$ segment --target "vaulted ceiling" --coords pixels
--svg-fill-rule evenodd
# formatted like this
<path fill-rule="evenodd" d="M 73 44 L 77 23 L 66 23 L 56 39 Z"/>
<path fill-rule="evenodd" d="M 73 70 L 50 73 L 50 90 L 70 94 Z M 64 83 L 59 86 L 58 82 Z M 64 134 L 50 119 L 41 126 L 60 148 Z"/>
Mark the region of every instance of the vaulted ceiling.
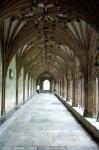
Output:
<path fill-rule="evenodd" d="M 0 8 L 0 27 L 1 35 L 3 40 L 2 49 L 2 54 L 4 51 L 6 55 L 6 59 L 9 64 L 14 55 L 17 54 L 17 60 L 19 73 L 23 66 L 24 66 L 29 73 L 35 78 L 39 77 L 43 72 L 49 72 L 55 78 L 57 78 L 59 74 L 66 74 L 68 67 L 73 74 L 75 62 L 79 66 L 84 70 L 87 62 L 86 55 L 90 55 L 89 63 L 93 63 L 92 58 L 95 54 L 95 51 L 97 47 L 98 40 L 99 22 L 98 20 L 99 16 L 98 12 L 99 4 L 98 0 L 85 0 L 87 1 L 79 0 L 58 0 L 54 1 L 50 0 L 49 1 L 45 0 L 14 0 L 10 1 L 11 0 L 1 1 Z"/>

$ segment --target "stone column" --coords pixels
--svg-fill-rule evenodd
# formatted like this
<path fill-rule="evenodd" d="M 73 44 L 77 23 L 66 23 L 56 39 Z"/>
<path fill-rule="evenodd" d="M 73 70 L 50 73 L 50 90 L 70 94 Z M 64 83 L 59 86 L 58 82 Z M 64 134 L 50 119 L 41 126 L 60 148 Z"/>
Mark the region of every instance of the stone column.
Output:
<path fill-rule="evenodd" d="M 58 89 L 59 93 L 58 93 L 60 96 L 60 77 L 58 80 L 58 85 L 59 91 Z"/>
<path fill-rule="evenodd" d="M 95 88 L 96 98 L 95 104 L 96 108 L 95 106 L 96 112 L 96 121 L 98 121 L 99 123 L 99 67 L 95 67 L 94 70 L 95 80 L 96 78 L 95 82 L 96 80 L 95 84 L 96 82 L 95 86 L 96 84 Z"/>
<path fill-rule="evenodd" d="M 79 95 L 77 95 L 81 93 L 78 93 L 78 88 L 79 80 L 76 79 L 75 82 L 75 106 L 78 107 L 79 99 Z"/>
<path fill-rule="evenodd" d="M 28 74 L 28 98 L 30 95 L 29 94 L 30 90 L 29 85 L 30 80 L 30 76 Z"/>
<path fill-rule="evenodd" d="M 78 90 L 77 95 L 78 95 L 77 98 L 77 103 L 78 107 L 81 106 L 82 102 L 81 91 L 82 93 L 81 80 L 80 78 L 78 81 L 78 88 L 77 92 Z"/>
<path fill-rule="evenodd" d="M 90 79 L 86 78 L 84 81 L 84 85 L 85 83 L 84 88 L 85 95 L 84 100 L 85 98 L 84 107 L 84 112 L 83 116 L 86 117 L 93 117 L 93 80 L 91 77 Z"/>
<path fill-rule="evenodd" d="M 61 95 L 61 77 L 59 81 L 60 81 L 60 97 Z"/>
<path fill-rule="evenodd" d="M 62 77 L 61 81 L 62 79 L 62 96 L 64 99 L 64 77 Z"/>
<path fill-rule="evenodd" d="M 25 83 L 26 73 L 24 69 L 23 74 L 23 104 L 25 101 Z"/>
<path fill-rule="evenodd" d="M 1 107 L 1 111 L 2 121 L 5 120 L 5 98 L 6 86 L 6 82 L 7 70 L 7 66 L 5 56 L 5 54 L 3 54 L 2 61 L 2 96 Z"/>
<path fill-rule="evenodd" d="M 96 118 L 96 77 L 94 77 L 93 82 L 93 117 Z"/>
<path fill-rule="evenodd" d="M 18 89 L 19 83 L 18 85 L 19 81 L 19 76 L 16 72 L 16 107 L 18 104 Z"/>
<path fill-rule="evenodd" d="M 99 123 L 99 75 L 98 77 L 98 95 L 97 108 L 97 120 Z"/>
<path fill-rule="evenodd" d="M 2 68 L 2 95 L 1 108 L 1 116 L 5 115 L 5 95 L 6 81 L 6 74 Z"/>
<path fill-rule="evenodd" d="M 67 96 L 66 101 L 69 101 L 70 99 L 70 80 L 68 74 L 67 77 L 67 95 L 66 93 Z"/>
<path fill-rule="evenodd" d="M 32 77 L 31 80 L 31 96 L 32 94 L 32 90 L 33 92 L 32 88 L 33 90 L 32 81 Z"/>
<path fill-rule="evenodd" d="M 81 78 L 81 106 L 83 106 L 83 80 Z"/>
<path fill-rule="evenodd" d="M 72 106 L 75 106 L 75 79 L 73 79 L 72 90 L 72 97 L 73 103 L 72 101 Z"/>
<path fill-rule="evenodd" d="M 65 97 L 67 100 L 67 82 L 65 78 Z"/>

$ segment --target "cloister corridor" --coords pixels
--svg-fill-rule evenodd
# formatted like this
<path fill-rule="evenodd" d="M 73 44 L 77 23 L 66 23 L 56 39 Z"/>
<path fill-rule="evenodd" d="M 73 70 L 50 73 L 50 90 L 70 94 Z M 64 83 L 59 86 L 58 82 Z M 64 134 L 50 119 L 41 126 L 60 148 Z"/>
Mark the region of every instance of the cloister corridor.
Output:
<path fill-rule="evenodd" d="M 0 0 L 0 150 L 99 150 L 99 75 L 99 0 Z"/>
<path fill-rule="evenodd" d="M 52 94 L 47 94 L 41 93 L 32 97 L 29 101 L 14 114 L 8 121 L 4 123 L 6 128 L 7 129 L 1 133 L 3 134 L 0 134 L 0 150 L 99 150 L 99 147 L 88 134 L 82 127 L 75 119 L 71 114 L 56 97 Z M 0 129 L 0 133 L 1 132 L 3 128 L 1 125 Z"/>

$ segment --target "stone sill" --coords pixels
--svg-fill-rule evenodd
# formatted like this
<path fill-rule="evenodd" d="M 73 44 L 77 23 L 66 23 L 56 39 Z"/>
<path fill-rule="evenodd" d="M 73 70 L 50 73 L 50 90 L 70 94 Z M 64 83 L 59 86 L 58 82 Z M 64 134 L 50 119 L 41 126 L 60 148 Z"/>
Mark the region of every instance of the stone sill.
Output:
<path fill-rule="evenodd" d="M 72 107 L 70 102 L 66 102 L 63 98 L 56 94 L 55 93 L 56 96 L 65 106 L 73 115 L 81 124 L 88 132 L 99 144 L 99 122 L 96 122 L 96 120 L 92 118 L 84 118 L 83 115 L 83 110 L 81 110 L 81 109 L 76 107 Z"/>

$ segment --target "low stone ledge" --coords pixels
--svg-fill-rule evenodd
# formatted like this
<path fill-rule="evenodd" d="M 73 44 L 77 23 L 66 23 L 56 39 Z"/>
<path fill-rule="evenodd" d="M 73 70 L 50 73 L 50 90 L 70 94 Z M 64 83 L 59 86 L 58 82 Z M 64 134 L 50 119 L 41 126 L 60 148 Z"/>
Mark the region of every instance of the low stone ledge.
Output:
<path fill-rule="evenodd" d="M 70 105 L 67 103 L 65 103 L 67 102 L 63 100 L 59 95 L 55 94 L 55 95 L 64 105 L 73 115 L 80 123 L 88 132 L 95 140 L 96 141 L 98 142 L 99 145 L 99 130 L 94 126 L 85 118 L 78 112 Z"/>

